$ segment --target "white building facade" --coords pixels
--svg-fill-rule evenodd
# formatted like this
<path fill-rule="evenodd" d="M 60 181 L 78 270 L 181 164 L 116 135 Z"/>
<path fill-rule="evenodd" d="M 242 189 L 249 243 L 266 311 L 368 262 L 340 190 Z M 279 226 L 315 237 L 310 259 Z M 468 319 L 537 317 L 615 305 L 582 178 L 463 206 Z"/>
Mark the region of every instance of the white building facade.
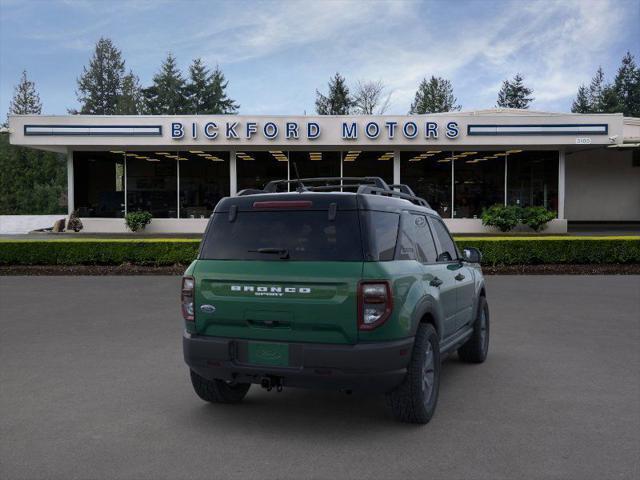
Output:
<path fill-rule="evenodd" d="M 228 116 L 10 116 L 9 125 L 11 144 L 63 153 L 67 156 L 69 212 L 77 209 L 87 232 L 125 232 L 123 217 L 128 211 L 147 210 L 155 217 L 147 232 L 201 233 L 218 199 L 242 190 L 260 188 L 270 180 L 295 178 L 296 168 L 300 177 L 379 176 L 389 184 L 406 183 L 439 212 L 454 233 L 487 232 L 480 219 L 483 209 L 495 204 L 545 207 L 558 213 L 546 230 L 550 233 L 566 233 L 568 222 L 640 222 L 640 119 L 624 117 L 620 114 L 583 115 L 495 109 L 482 111 L 410 116 Z"/>

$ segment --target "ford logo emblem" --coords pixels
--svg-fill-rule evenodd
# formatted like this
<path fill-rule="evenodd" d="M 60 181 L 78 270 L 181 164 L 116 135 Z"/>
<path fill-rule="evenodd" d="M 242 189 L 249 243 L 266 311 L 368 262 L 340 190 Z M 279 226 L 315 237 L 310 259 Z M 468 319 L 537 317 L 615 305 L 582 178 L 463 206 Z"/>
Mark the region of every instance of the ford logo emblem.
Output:
<path fill-rule="evenodd" d="M 214 313 L 216 309 L 213 305 L 205 304 L 200 307 L 200 308 L 202 312 L 207 313 Z"/>

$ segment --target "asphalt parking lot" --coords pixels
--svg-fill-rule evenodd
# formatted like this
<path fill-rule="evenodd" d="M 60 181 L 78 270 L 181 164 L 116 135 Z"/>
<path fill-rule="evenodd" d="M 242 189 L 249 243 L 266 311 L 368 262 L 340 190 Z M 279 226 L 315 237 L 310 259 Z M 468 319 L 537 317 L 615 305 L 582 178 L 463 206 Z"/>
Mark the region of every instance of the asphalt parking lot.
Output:
<path fill-rule="evenodd" d="M 181 322 L 178 309 L 179 277 L 0 277 L 0 479 L 58 479 L 299 478 L 506 479 L 523 478 L 594 479 L 640 478 L 640 276 L 568 276 L 488 277 L 488 292 L 492 315 L 491 355 L 484 365 L 468 366 L 451 357 L 445 363 L 438 409 L 431 423 L 423 427 L 395 423 L 385 411 L 383 397 L 288 389 L 279 393 L 252 388 L 244 405 L 216 406 L 203 403 L 193 394 L 181 353 Z"/>

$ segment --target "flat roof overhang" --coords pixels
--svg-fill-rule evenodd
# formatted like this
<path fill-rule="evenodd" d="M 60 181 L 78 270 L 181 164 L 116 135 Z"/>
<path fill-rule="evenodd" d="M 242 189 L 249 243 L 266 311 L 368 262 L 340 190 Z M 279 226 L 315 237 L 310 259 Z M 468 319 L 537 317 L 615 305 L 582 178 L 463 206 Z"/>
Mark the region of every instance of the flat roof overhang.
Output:
<path fill-rule="evenodd" d="M 622 144 L 627 120 L 620 114 L 551 114 L 510 110 L 483 112 L 459 112 L 429 115 L 331 116 L 260 116 L 238 115 L 156 116 L 97 116 L 79 115 L 57 116 L 33 115 L 8 117 L 11 144 L 59 152 L 78 150 L 151 150 L 160 148 L 175 150 L 202 149 L 222 151 L 265 150 L 420 150 L 426 148 L 437 148 L 451 150 L 464 148 L 493 149 L 500 148 L 571 149 Z"/>

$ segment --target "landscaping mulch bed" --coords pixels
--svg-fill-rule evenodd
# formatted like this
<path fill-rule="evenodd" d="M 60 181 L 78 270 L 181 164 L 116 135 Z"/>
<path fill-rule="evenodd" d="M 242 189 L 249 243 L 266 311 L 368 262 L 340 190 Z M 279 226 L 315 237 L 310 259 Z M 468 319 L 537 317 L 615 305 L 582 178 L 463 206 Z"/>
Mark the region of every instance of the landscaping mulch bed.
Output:
<path fill-rule="evenodd" d="M 116 266 L 87 265 L 67 266 L 46 266 L 42 265 L 14 266 L 0 265 L 0 276 L 24 275 L 47 276 L 61 275 L 65 276 L 84 275 L 93 276 L 116 275 L 182 275 L 186 269 L 186 265 L 158 266 L 146 266 L 127 264 Z M 487 275 L 633 275 L 640 275 L 640 264 L 603 264 L 581 265 L 557 264 L 494 266 L 483 266 L 483 272 Z"/>

